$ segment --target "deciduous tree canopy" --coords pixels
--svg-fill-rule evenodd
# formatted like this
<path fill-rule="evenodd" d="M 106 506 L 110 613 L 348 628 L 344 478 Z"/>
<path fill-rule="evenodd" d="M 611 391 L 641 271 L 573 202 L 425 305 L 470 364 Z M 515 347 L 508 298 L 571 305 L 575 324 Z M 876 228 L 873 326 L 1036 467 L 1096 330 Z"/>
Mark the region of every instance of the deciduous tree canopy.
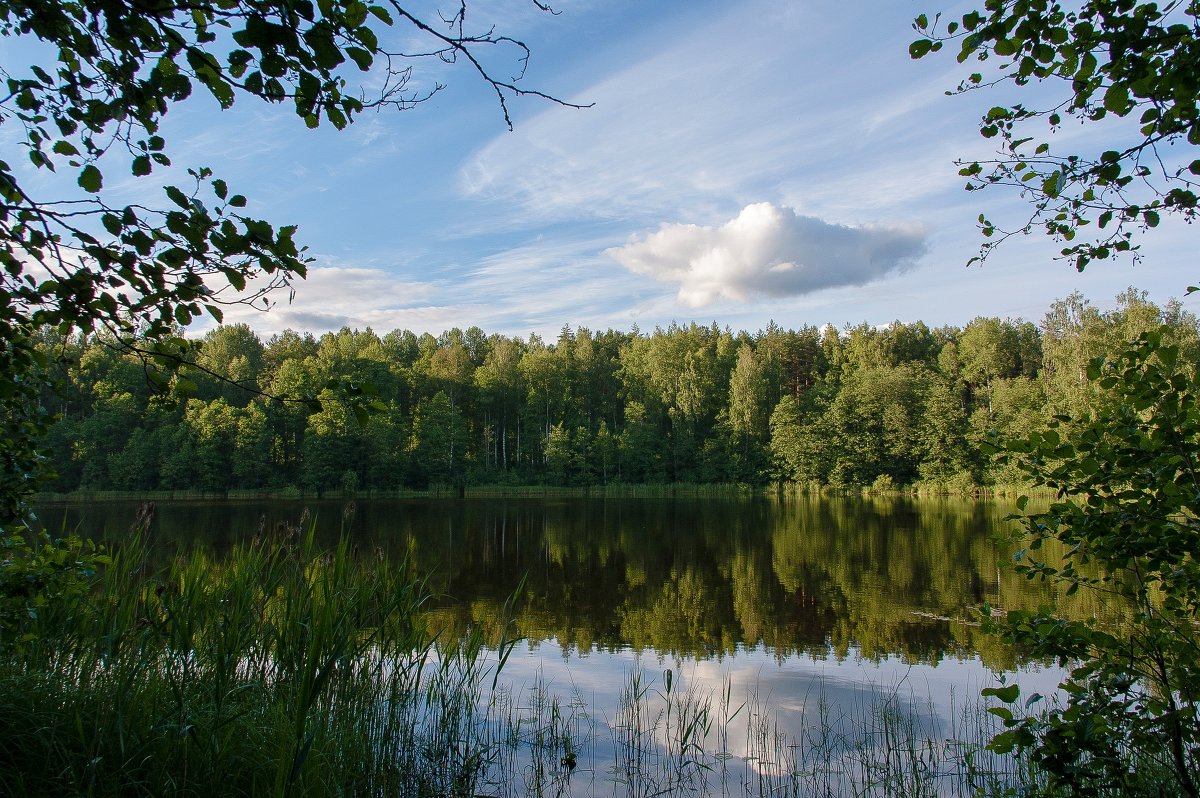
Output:
<path fill-rule="evenodd" d="M 167 112 L 199 89 L 227 110 L 239 99 L 289 105 L 304 125 L 345 127 L 367 108 L 407 110 L 441 88 L 435 82 L 413 83 L 413 63 L 425 58 L 461 64 L 492 88 L 507 123 L 509 98 L 526 94 L 547 96 L 518 85 L 519 78 L 495 78 L 481 51 L 499 48 L 513 57 L 504 74 L 519 74 L 529 52 L 523 43 L 490 29 L 472 33 L 465 2 L 448 18 L 425 19 L 393 0 L 369 3 L 358 0 L 45 0 L 14 2 L 0 1 L 0 36 L 21 42 L 5 52 L 0 123 L 21 141 L 29 166 L 0 160 L 0 371 L 9 377 L 0 390 L 5 435 L 0 446 L 0 516 L 12 517 L 39 466 L 35 446 L 49 419 L 36 405 L 36 375 L 42 364 L 28 343 L 39 327 L 52 326 L 62 332 L 104 330 L 108 342 L 152 356 L 157 367 L 167 369 L 185 358 L 188 346 L 177 330 L 205 312 L 220 320 L 223 304 L 265 302 L 266 293 L 304 276 L 307 260 L 293 228 L 245 215 L 248 200 L 204 165 L 190 164 L 185 185 L 161 185 L 159 175 L 173 179 L 171 149 L 159 130 Z M 114 203 L 107 186 L 126 174 L 162 189 L 162 203 Z M 57 173 L 61 179 L 34 178 L 36 171 Z"/>
<path fill-rule="evenodd" d="M 591 484 L 675 482 L 766 482 L 775 479 L 847 488 L 915 485 L 930 491 L 967 491 L 1020 477 L 981 458 L 977 447 L 992 434 L 1019 435 L 1042 426 L 1052 414 L 1088 411 L 1100 398 L 1085 377 L 1089 358 L 1119 351 L 1123 341 L 1165 321 L 1189 359 L 1200 353 L 1198 322 L 1174 304 L 1162 309 L 1129 290 L 1113 312 L 1101 313 L 1076 294 L 1053 305 L 1042 326 L 992 318 L 932 331 L 921 322 L 823 332 L 812 326 L 789 331 L 774 325 L 755 333 L 681 324 L 647 334 L 565 329 L 555 343 L 454 329 L 439 336 L 343 330 L 315 339 L 288 332 L 262 344 L 247 326 L 223 326 L 200 339 L 196 356 L 221 378 L 201 374 L 194 394 L 172 407 L 151 394 L 136 356 L 115 351 L 100 340 L 48 338 L 39 346 L 71 356 L 61 394 L 47 397 L 65 418 L 51 431 L 56 490 L 240 489 L 387 490 L 454 484 Z M 326 397 L 329 382 L 375 384 L 381 409 L 360 425 L 340 403 L 322 400 L 321 407 L 279 402 L 252 392 Z"/>
<path fill-rule="evenodd" d="M 921 14 L 913 25 L 921 37 L 910 45 L 910 55 L 919 59 L 951 42 L 958 45 L 957 61 L 976 65 L 957 88 L 958 93 L 980 90 L 998 91 L 1003 85 L 1022 87 L 1026 100 L 994 105 L 980 120 L 980 133 L 1001 143 L 996 160 L 961 163 L 968 190 L 1003 184 L 1017 188 L 1033 207 L 1026 225 L 1003 230 L 982 214 L 979 225 L 988 240 L 981 246 L 981 260 L 1006 237 L 1038 227 L 1065 245 L 1060 253 L 1081 270 L 1092 261 L 1135 249 L 1134 232 L 1158 226 L 1162 213 L 1174 213 L 1190 221 L 1196 216 L 1200 166 L 1200 4 L 1192 2 L 1135 2 L 1131 0 L 1096 0 L 1066 5 L 1046 0 L 986 0 L 982 10 L 970 10 L 954 22 Z M 1071 121 L 1102 129 L 1104 144 L 1094 150 L 1064 151 L 1053 135 Z"/>

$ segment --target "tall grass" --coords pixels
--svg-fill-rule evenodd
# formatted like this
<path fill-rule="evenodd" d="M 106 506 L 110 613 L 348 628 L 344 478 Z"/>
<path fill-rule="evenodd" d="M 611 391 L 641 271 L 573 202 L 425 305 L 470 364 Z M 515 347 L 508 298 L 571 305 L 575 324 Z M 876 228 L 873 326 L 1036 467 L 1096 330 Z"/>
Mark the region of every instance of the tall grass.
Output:
<path fill-rule="evenodd" d="M 815 719 L 798 733 L 781 729 L 768 696 L 735 696 L 729 682 L 713 693 L 688 685 L 676 671 L 628 674 L 617 706 L 596 710 L 577 692 L 562 698 L 541 680 L 519 691 L 499 678 L 514 643 L 505 626 L 493 640 L 477 630 L 454 640 L 441 635 L 422 608 L 425 588 L 405 564 L 390 562 L 379 553 L 358 553 L 347 539 L 326 551 L 293 527 L 215 557 L 197 550 L 155 566 L 140 535 L 117 549 L 94 590 L 56 602 L 40 613 L 26 645 L 0 650 L 0 796 L 490 796 L 630 796 L 973 795 L 978 790 L 994 794 L 1031 783 L 1032 775 L 1013 759 L 988 756 L 982 747 L 992 732 L 986 708 L 971 703 L 949 730 L 892 695 L 839 709 L 817 694 Z"/>
<path fill-rule="evenodd" d="M 822 693 L 810 697 L 817 707 L 813 718 L 796 732 L 783 732 L 776 718 L 755 695 L 749 703 L 746 745 L 752 767 L 741 776 L 743 794 L 782 796 L 960 796 L 1025 794 L 1040 781 L 1025 761 L 1011 756 L 998 756 L 986 750 L 987 742 L 1000 727 L 982 702 L 972 699 L 951 710 L 948 721 L 941 719 L 931 706 L 924 707 L 898 689 L 888 693 L 862 692 L 851 704 L 836 706 Z"/>
<path fill-rule="evenodd" d="M 923 707 L 899 688 L 887 694 L 864 690 L 851 705 L 835 705 L 819 688 L 802 702 L 816 707 L 799 728 L 783 729 L 771 698 L 755 692 L 736 697 L 728 679 L 715 691 L 681 688 L 669 669 L 657 684 L 639 672 L 628 677 L 610 730 L 614 760 L 611 772 L 612 794 L 640 797 L 709 795 L 798 796 L 965 796 L 1026 794 L 1041 782 L 1026 760 L 987 752 L 986 743 L 1001 726 L 978 699 L 961 703 L 944 722 L 932 706 Z"/>
<path fill-rule="evenodd" d="M 4 651 L 0 666 L 0 795 L 471 795 L 492 747 L 476 718 L 485 665 L 481 636 L 446 641 L 424 625 L 422 584 L 406 568 L 374 555 L 358 556 L 346 539 L 330 552 L 316 549 L 310 536 L 300 540 L 259 540 L 217 558 L 196 551 L 156 570 L 147 565 L 147 547 L 137 540 L 118 549 L 95 591 L 40 615 L 37 633 L 23 650 Z"/>

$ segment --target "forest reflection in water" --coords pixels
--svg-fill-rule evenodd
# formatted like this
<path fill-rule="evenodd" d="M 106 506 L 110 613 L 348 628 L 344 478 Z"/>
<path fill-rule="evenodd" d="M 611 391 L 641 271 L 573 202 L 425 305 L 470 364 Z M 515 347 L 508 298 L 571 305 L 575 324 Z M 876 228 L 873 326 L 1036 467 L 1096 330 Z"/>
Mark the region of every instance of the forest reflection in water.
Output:
<path fill-rule="evenodd" d="M 849 656 L 927 664 L 976 657 L 994 670 L 1013 667 L 1013 654 L 979 631 L 975 607 L 1032 608 L 1055 598 L 1003 566 L 1008 557 L 992 539 L 1015 507 L 1010 503 L 949 498 L 762 496 L 649 499 L 526 498 L 288 501 L 158 502 L 150 535 L 163 548 L 201 546 L 218 550 L 309 515 L 320 538 L 332 540 L 345 529 L 362 551 L 375 550 L 398 560 L 407 556 L 417 573 L 429 575 L 433 624 L 451 634 L 476 626 L 499 635 L 506 601 L 522 586 L 512 605 L 519 634 L 533 643 L 550 640 L 570 653 L 630 651 L 700 659 L 717 658 L 742 650 L 763 649 L 781 661 L 795 655 L 839 659 Z M 138 505 L 130 501 L 41 507 L 40 516 L 45 526 L 119 539 L 133 522 Z"/>
<path fill-rule="evenodd" d="M 510 613 L 520 640 L 505 663 L 501 688 L 516 716 L 536 716 L 548 698 L 559 701 L 576 737 L 581 764 L 564 795 L 605 795 L 613 784 L 631 784 L 616 765 L 629 751 L 621 719 L 631 683 L 645 685 L 650 717 L 664 708 L 663 689 L 673 678 L 677 695 L 716 697 L 729 711 L 717 740 L 705 737 L 705 755 L 734 781 L 763 778 L 764 763 L 811 749 L 793 742 L 823 735 L 847 749 L 829 753 L 844 776 L 856 760 L 865 779 L 879 765 L 866 737 L 890 711 L 910 733 L 932 741 L 958 739 L 965 718 L 976 741 L 994 721 L 979 705 L 979 691 L 1003 678 L 1020 682 L 1028 692 L 1054 693 L 1059 671 L 1025 662 L 977 625 L 979 604 L 1012 610 L 1065 601 L 1004 567 L 1009 555 L 993 541 L 1015 504 L 949 498 L 760 496 L 661 499 L 516 498 L 301 501 L 158 502 L 148 532 L 149 542 L 166 556 L 198 547 L 220 552 L 243 540 L 310 523 L 318 539 L 332 543 L 345 531 L 361 553 L 402 562 L 429 579 L 428 632 L 452 640 L 474 628 L 495 643 L 502 639 Z M 45 505 L 38 511 L 45 527 L 121 541 L 138 515 L 138 502 Z M 1098 614 L 1077 595 L 1069 613 Z M 702 788 L 697 794 L 726 794 L 727 783 Z M 829 763 L 816 762 L 814 773 L 829 774 Z M 647 737 L 663 745 L 657 725 Z"/>

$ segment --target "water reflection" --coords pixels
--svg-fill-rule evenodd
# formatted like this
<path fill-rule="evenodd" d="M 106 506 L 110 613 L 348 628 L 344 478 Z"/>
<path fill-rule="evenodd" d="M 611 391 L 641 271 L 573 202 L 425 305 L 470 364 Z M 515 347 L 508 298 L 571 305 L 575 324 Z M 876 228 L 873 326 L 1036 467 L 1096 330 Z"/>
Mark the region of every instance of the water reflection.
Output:
<path fill-rule="evenodd" d="M 195 547 L 221 550 L 257 535 L 275 535 L 311 512 L 314 534 L 330 543 L 345 531 L 362 552 L 378 552 L 430 576 L 429 632 L 452 639 L 473 627 L 497 643 L 507 629 L 507 601 L 523 639 L 506 662 L 501 683 L 520 714 L 546 694 L 562 702 L 578 747 L 578 769 L 563 770 L 557 749 L 549 762 L 559 795 L 657 795 L 671 734 L 651 728 L 648 745 L 630 741 L 624 696 L 633 680 L 642 680 L 650 717 L 662 708 L 668 669 L 677 693 L 713 698 L 717 730 L 704 737 L 705 766 L 692 772 L 703 780 L 689 794 L 774 794 L 797 790 L 836 795 L 892 766 L 873 757 L 881 705 L 936 748 L 960 733 L 964 723 L 992 719 L 976 703 L 981 688 L 995 684 L 998 670 L 1030 691 L 1052 694 L 1060 673 L 1025 663 L 973 624 L 973 608 L 984 602 L 1007 608 L 1030 608 L 1056 598 L 1001 567 L 1007 556 L 992 541 L 1012 505 L 950 499 L 780 497 L 578 500 L 485 499 L 334 502 L 159 502 L 148 536 L 164 557 Z M 40 508 L 46 527 L 103 536 L 118 546 L 135 518 L 135 502 Z M 531 758 L 497 781 L 490 795 L 521 795 L 522 785 L 511 773 L 543 774 Z M 971 790 L 950 783 L 934 785 L 931 794 L 969 794 Z M 1078 595 L 1068 613 L 1098 613 Z M 630 751 L 652 756 L 654 768 L 631 763 Z M 812 735 L 825 729 L 840 748 L 836 752 Z M 961 773 L 951 755 L 945 773 Z M 816 756 L 804 765 L 786 758 Z"/>
<path fill-rule="evenodd" d="M 534 706 L 544 692 L 559 697 L 579 755 L 579 769 L 560 794 L 574 796 L 680 794 L 714 795 L 839 794 L 886 795 L 895 794 L 974 795 L 963 765 L 962 745 L 980 745 L 1001 725 L 980 704 L 979 690 L 999 683 L 977 658 L 943 661 L 940 665 L 912 664 L 892 655 L 871 660 L 855 650 L 843 659 L 823 659 L 799 655 L 784 659 L 762 648 L 738 648 L 717 660 L 632 651 L 582 653 L 552 640 L 519 646 L 504 667 L 504 678 L 518 707 Z M 687 723 L 686 705 L 706 713 L 701 772 L 682 772 L 669 753 L 679 749 L 678 729 Z M 1027 667 L 1004 677 L 1029 692 L 1052 694 L 1062 674 L 1056 670 Z M 629 684 L 639 679 L 645 697 L 636 735 L 630 731 Z M 880 780 L 886 770 L 900 778 L 926 778 L 925 789 L 896 791 Z M 977 749 L 972 758 L 977 769 L 1006 769 L 1012 765 Z M 676 726 L 667 714 L 668 692 L 675 697 Z M 921 767 L 913 771 L 909 755 L 920 757 Z"/>
<path fill-rule="evenodd" d="M 332 540 L 345 528 L 362 550 L 378 549 L 393 558 L 408 557 L 437 596 L 431 624 L 450 635 L 474 626 L 500 634 L 505 602 L 513 596 L 518 629 L 531 642 L 553 641 L 566 652 L 608 651 L 720 660 L 738 651 L 760 651 L 777 662 L 803 657 L 932 664 L 976 658 L 991 668 L 1008 669 L 1015 658 L 971 623 L 974 606 L 1032 607 L 1053 598 L 1000 566 L 1006 557 L 990 539 L 1012 509 L 1009 504 L 951 499 L 762 496 L 737 498 L 588 500 L 576 499 L 360 500 L 350 507 L 340 502 L 159 502 L 150 535 L 157 545 L 220 548 L 297 521 L 305 509 L 311 512 L 319 536 Z M 117 502 L 41 508 L 42 521 L 51 529 L 79 530 L 119 541 L 133 521 L 136 504 Z"/>

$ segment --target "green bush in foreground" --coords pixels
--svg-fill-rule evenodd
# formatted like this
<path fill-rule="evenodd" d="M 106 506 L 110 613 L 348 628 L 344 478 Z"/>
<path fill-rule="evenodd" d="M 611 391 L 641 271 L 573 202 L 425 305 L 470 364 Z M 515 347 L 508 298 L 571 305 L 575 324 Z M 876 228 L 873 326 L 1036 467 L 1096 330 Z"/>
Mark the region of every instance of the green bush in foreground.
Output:
<path fill-rule="evenodd" d="M 1110 398 L 1094 417 L 1056 422 L 1046 431 L 1007 445 L 1007 454 L 1040 484 L 1056 490 L 1058 498 L 1046 511 L 1022 517 L 1028 549 L 1017 554 L 1019 571 L 1060 585 L 1069 593 L 1088 589 L 1129 610 L 1120 628 L 1108 628 L 1094 621 L 1068 620 L 1051 611 L 1009 614 L 1001 626 L 1006 636 L 1038 657 L 1054 658 L 1072 670 L 1061 686 L 1067 697 L 1063 705 L 1042 715 L 1015 718 L 1006 706 L 994 709 L 1009 727 L 990 744 L 997 753 L 1021 749 L 1047 774 L 1049 794 L 1146 795 L 1200 795 L 1200 564 L 1200 413 L 1193 364 L 1182 363 L 1177 348 L 1164 343 L 1164 331 L 1148 332 L 1112 363 L 1093 362 L 1087 374 Z M 1042 543 L 1056 540 L 1065 545 L 1065 564 L 1057 568 L 1036 558 Z M 1018 688 L 1013 686 L 983 691 L 1013 705 L 1019 698 Z M 1037 695 L 1027 698 L 1026 708 L 1037 702 Z"/>
<path fill-rule="evenodd" d="M 98 570 L 110 560 L 92 541 L 73 536 L 63 539 L 52 539 L 46 532 L 28 537 L 20 534 L 10 534 L 0 537 L 0 652 L 11 650 L 22 652 L 37 639 L 42 629 L 54 624 L 53 615 L 65 605 L 72 604 L 88 592 Z"/>

